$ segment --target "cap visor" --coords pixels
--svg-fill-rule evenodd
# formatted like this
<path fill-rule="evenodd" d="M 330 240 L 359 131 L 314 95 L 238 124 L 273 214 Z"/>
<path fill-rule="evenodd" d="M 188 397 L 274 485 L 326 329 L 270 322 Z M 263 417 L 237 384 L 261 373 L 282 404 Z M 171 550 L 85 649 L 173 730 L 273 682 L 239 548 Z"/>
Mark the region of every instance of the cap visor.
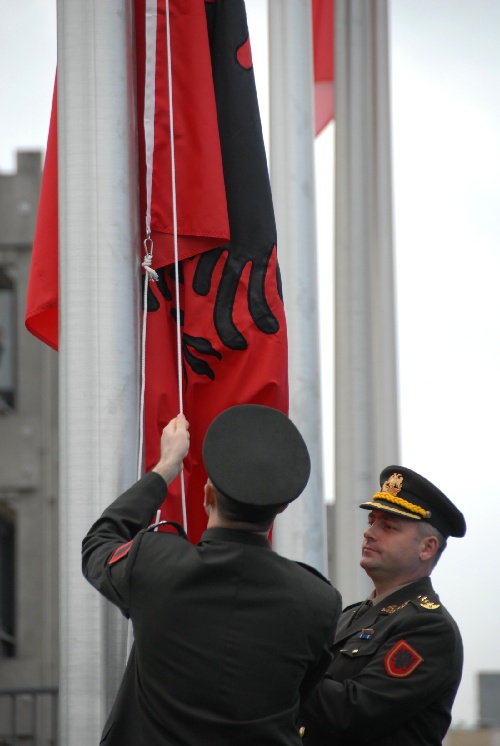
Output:
<path fill-rule="evenodd" d="M 375 509 L 394 514 L 402 516 L 406 518 L 417 520 L 422 520 L 421 517 L 411 513 L 398 508 L 386 505 L 379 502 L 369 501 L 371 502 L 365 502 L 359 505 L 359 507 L 365 509 L 370 510 Z"/>

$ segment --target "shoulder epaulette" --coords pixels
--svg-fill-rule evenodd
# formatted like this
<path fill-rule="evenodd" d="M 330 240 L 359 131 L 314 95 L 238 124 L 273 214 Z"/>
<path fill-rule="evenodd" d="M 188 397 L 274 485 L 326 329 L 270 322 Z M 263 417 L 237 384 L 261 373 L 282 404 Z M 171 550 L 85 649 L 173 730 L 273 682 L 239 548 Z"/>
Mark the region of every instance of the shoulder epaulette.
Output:
<path fill-rule="evenodd" d="M 414 603 L 420 608 L 430 611 L 434 611 L 442 607 L 437 596 L 430 598 L 426 595 L 419 595 L 415 600 L 414 598 Z"/>

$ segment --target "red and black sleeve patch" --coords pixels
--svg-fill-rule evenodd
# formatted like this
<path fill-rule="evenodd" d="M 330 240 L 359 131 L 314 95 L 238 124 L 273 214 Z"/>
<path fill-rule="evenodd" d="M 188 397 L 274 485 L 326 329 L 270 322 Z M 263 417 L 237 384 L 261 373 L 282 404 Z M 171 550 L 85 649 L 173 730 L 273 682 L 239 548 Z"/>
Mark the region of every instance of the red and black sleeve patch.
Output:
<path fill-rule="evenodd" d="M 127 556 L 131 548 L 133 541 L 131 540 L 126 543 L 119 546 L 113 553 L 110 558 L 108 562 L 108 566 L 110 566 Z"/>
<path fill-rule="evenodd" d="M 400 678 L 408 677 L 423 661 L 423 659 L 412 646 L 402 639 L 394 645 L 385 657 L 384 663 L 387 674 L 393 677 Z"/>
<path fill-rule="evenodd" d="M 252 68 L 253 65 L 250 40 L 248 36 L 246 40 L 237 50 L 236 55 L 238 62 L 243 68 L 248 70 Z"/>

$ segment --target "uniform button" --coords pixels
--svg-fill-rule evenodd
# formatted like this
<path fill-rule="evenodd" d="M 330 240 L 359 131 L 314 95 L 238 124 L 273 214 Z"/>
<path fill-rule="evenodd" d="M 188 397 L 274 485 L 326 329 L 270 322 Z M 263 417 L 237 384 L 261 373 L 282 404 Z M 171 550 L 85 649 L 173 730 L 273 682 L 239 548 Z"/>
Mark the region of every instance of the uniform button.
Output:
<path fill-rule="evenodd" d="M 302 738 L 304 736 L 305 732 L 305 728 L 303 725 L 299 730 L 299 734 Z"/>

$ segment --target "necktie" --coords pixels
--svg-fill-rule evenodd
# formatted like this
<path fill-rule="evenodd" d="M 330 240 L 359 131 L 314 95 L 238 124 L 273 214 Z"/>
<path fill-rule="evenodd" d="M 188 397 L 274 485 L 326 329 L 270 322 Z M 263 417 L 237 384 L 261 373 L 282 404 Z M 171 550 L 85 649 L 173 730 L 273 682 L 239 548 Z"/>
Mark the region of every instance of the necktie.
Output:
<path fill-rule="evenodd" d="M 351 624 L 362 616 L 370 610 L 373 606 L 373 602 L 369 599 L 366 599 L 356 611 L 353 616 L 351 620 Z"/>

